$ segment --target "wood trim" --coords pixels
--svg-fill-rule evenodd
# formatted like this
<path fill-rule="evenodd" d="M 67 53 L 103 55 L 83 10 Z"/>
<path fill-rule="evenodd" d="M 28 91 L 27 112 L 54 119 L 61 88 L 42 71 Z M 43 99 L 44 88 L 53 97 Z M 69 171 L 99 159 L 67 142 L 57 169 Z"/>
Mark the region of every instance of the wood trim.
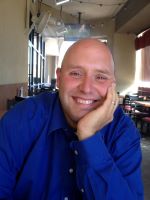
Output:
<path fill-rule="evenodd" d="M 150 96 L 150 88 L 142 87 L 138 87 L 138 95 L 143 96 Z"/>
<path fill-rule="evenodd" d="M 16 95 L 17 95 L 19 90 L 22 85 L 24 89 L 24 94 L 25 96 L 28 95 L 28 83 L 18 83 L 16 84 L 12 84 L 0 85 L 0 109 L 3 114 L 3 111 L 7 110 L 7 100 L 10 99 L 14 99 Z"/>

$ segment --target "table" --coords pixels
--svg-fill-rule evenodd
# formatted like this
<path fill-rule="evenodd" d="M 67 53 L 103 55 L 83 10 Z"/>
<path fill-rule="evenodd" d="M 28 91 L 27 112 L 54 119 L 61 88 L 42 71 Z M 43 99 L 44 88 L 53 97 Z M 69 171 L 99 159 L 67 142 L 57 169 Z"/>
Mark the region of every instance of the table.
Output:
<path fill-rule="evenodd" d="M 150 101 L 134 101 L 135 103 L 141 105 L 145 107 L 150 108 Z"/>

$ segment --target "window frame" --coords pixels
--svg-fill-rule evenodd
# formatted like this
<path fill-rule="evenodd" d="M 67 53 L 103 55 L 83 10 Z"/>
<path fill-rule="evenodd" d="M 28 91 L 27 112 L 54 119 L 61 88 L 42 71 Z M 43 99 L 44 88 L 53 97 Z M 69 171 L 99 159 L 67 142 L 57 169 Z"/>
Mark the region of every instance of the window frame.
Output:
<path fill-rule="evenodd" d="M 31 96 L 37 93 L 38 91 L 44 83 L 44 73 L 46 61 L 45 50 L 45 42 L 40 34 L 39 34 L 33 29 L 30 34 L 29 36 L 28 45 L 28 95 Z"/>

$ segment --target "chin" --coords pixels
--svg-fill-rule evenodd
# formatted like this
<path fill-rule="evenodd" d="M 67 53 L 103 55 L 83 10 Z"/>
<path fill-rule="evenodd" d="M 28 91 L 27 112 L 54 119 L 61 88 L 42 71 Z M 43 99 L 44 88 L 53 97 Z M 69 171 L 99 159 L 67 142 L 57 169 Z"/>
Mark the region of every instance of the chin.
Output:
<path fill-rule="evenodd" d="M 77 115 L 73 115 L 72 114 L 71 119 L 76 123 L 88 113 L 90 112 L 84 112 L 84 113 Z"/>

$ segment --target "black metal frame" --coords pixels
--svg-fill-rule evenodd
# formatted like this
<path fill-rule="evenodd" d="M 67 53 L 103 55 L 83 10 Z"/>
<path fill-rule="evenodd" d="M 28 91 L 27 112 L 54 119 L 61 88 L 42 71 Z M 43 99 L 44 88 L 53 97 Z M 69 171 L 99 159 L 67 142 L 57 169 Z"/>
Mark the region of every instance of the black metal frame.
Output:
<path fill-rule="evenodd" d="M 29 36 L 28 53 L 28 95 L 31 96 L 35 94 L 37 89 L 37 88 L 41 87 L 41 86 L 44 82 L 44 78 L 45 60 L 46 60 L 45 55 L 45 43 L 41 35 L 40 35 L 33 29 L 30 34 Z M 36 54 L 35 58 L 34 55 L 34 54 Z"/>

